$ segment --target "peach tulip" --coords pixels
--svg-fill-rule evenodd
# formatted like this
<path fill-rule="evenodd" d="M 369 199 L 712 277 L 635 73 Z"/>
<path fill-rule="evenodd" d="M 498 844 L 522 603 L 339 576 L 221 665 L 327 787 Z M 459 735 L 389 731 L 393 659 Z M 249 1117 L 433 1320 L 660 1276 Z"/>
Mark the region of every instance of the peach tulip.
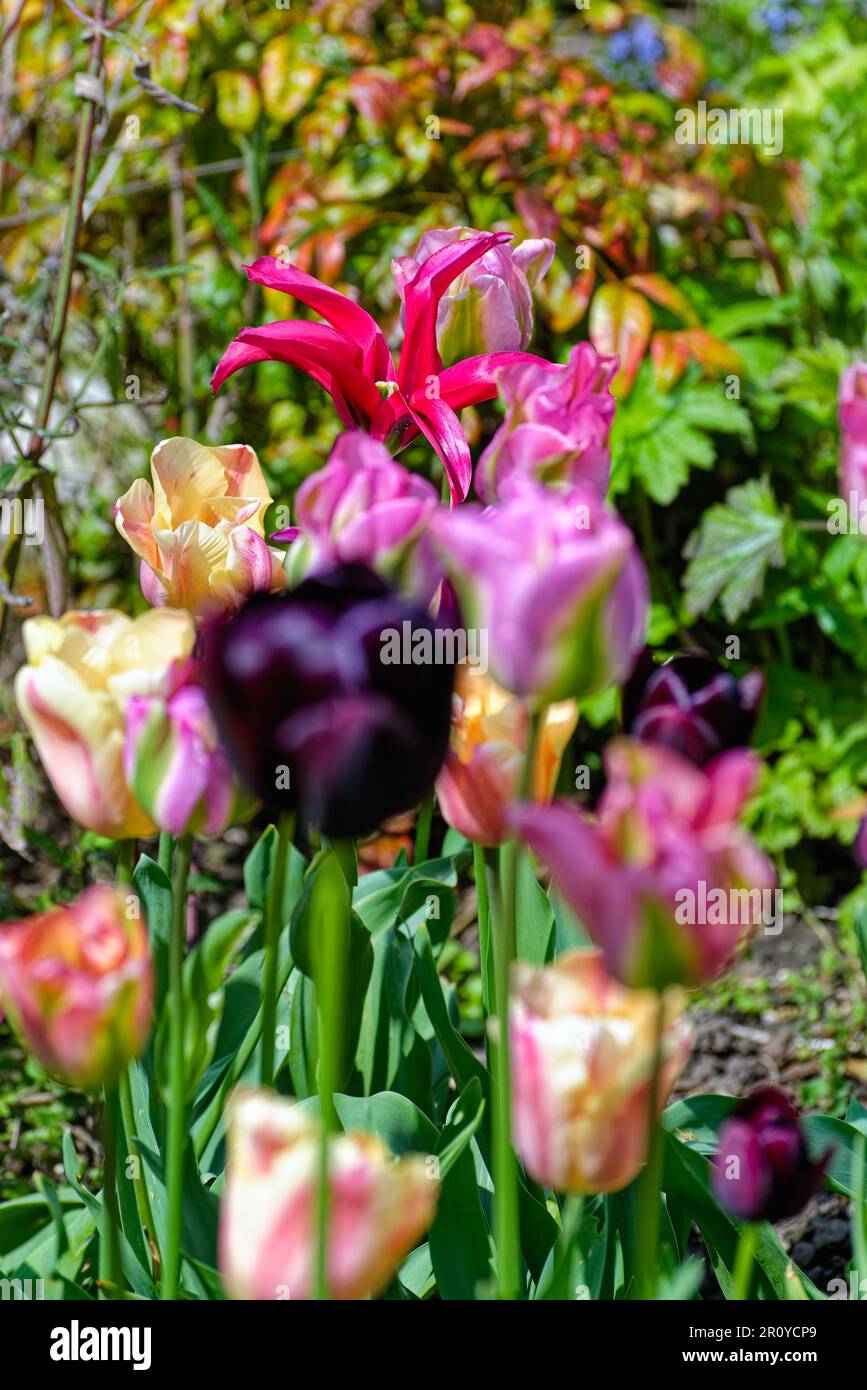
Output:
<path fill-rule="evenodd" d="M 152 834 L 155 824 L 134 800 L 124 774 L 123 756 L 127 707 L 130 697 L 168 695 L 175 687 L 195 645 L 195 628 L 189 613 L 168 609 L 148 612 L 134 620 L 117 611 L 70 611 L 58 620 L 38 616 L 22 625 L 27 661 L 16 677 L 15 692 L 19 710 L 34 740 L 47 775 L 70 816 L 87 829 L 117 839 Z"/>
<path fill-rule="evenodd" d="M 89 889 L 75 902 L 58 906 L 20 922 L 4 922 L 0 928 L 0 996 L 23 1043 L 50 1073 L 72 1086 L 89 1090 L 114 1080 L 125 1065 L 142 1052 L 149 1035 L 153 997 L 153 974 L 146 928 L 136 896 L 113 886 L 98 885 Z"/>
<path fill-rule="evenodd" d="M 317 1255 L 317 1203 L 319 1160 L 319 1120 L 301 1107 L 267 1093 L 248 1089 L 237 1092 L 230 1107 L 228 1168 L 220 1222 L 220 1265 L 227 1290 L 236 1298 L 252 1300 L 308 1299 L 313 1289 Z M 427 1173 L 426 1159 L 418 1154 L 395 1159 L 375 1136 L 351 1131 L 330 1139 L 329 1166 L 330 1201 L 327 1276 L 332 1298 L 357 1299 L 380 1293 L 433 1218 L 439 1183 Z"/>
<path fill-rule="evenodd" d="M 447 822 L 470 839 L 482 845 L 499 845 L 509 832 L 507 814 L 510 803 L 518 797 L 531 718 L 526 702 L 505 690 L 487 674 L 469 667 L 462 668 L 453 702 L 454 708 L 450 747 L 436 784 L 439 807 Z M 547 706 L 541 718 L 532 771 L 531 799 L 543 803 L 553 796 L 564 752 L 577 724 L 578 710 L 575 700 L 566 700 Z"/>
<path fill-rule="evenodd" d="M 645 1162 L 648 1139 L 649 1090 L 654 1067 L 657 996 L 653 991 L 629 990 L 605 975 L 601 952 L 591 948 L 568 952 L 555 963 L 540 969 L 521 963 L 514 967 L 510 1008 L 514 1144 L 532 1178 L 554 1190 L 590 1193 L 615 1191 L 630 1183 Z M 688 1052 L 687 1034 L 680 1016 L 684 998 L 678 989 L 665 993 L 665 1018 L 658 1100 L 660 1110 Z"/>
<path fill-rule="evenodd" d="M 272 501 L 255 452 L 246 445 L 208 446 L 177 436 L 163 441 L 153 451 L 151 462 L 152 485 L 138 478 L 115 505 L 115 525 L 141 560 L 141 587 L 147 601 L 156 607 L 171 606 L 188 609 L 199 619 L 232 613 L 254 591 L 283 589 L 282 553 L 270 548 L 264 538 L 264 516 Z"/>

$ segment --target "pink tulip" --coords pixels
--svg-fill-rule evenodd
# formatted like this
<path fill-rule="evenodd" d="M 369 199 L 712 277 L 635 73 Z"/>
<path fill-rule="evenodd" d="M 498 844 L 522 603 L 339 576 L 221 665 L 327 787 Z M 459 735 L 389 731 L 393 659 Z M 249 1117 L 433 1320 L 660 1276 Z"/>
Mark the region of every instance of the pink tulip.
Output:
<path fill-rule="evenodd" d="M 522 963 L 513 968 L 510 1014 L 514 1144 L 530 1176 L 553 1190 L 586 1193 L 611 1192 L 624 1187 L 636 1176 L 646 1159 L 650 1091 L 656 1056 L 657 996 L 651 991 L 628 990 L 605 975 L 601 953 L 593 949 L 572 951 L 542 970 Z M 689 1051 L 688 1034 L 680 1015 L 684 1004 L 679 990 L 667 993 L 658 1096 L 659 1112 Z"/>
<path fill-rule="evenodd" d="M 462 668 L 455 694 L 450 748 L 436 783 L 438 805 L 447 823 L 478 844 L 496 846 L 508 836 L 510 803 L 518 797 L 530 725 L 530 712 L 526 702 L 504 690 L 487 675 L 472 668 Z M 576 701 L 567 700 L 546 707 L 540 722 L 531 782 L 534 799 L 548 802 L 555 788 L 563 754 L 579 718 Z"/>
<path fill-rule="evenodd" d="M 745 749 L 726 752 L 700 769 L 668 748 L 621 739 L 606 748 L 605 763 L 608 780 L 594 819 L 561 802 L 547 807 L 523 806 L 513 816 L 522 837 L 551 869 L 556 886 L 603 951 L 608 972 L 628 986 L 662 988 L 673 983 L 695 986 L 714 977 L 729 961 L 739 941 L 755 926 L 777 920 L 776 878 L 771 865 L 736 824 L 756 778 L 757 759 Z"/>
<path fill-rule="evenodd" d="M 609 387 L 618 367 L 617 357 L 601 357 L 589 342 L 575 346 L 566 365 L 535 362 L 516 362 L 498 371 L 499 392 L 506 405 L 506 418 L 481 456 L 475 474 L 476 492 L 487 502 L 503 501 L 529 480 L 560 486 L 586 485 L 603 498 L 608 486 L 610 470 L 610 436 L 616 404 Z"/>
<path fill-rule="evenodd" d="M 283 361 L 304 371 L 329 394 L 342 421 L 350 429 L 360 429 L 400 449 L 421 433 L 438 453 L 448 478 L 454 503 L 466 498 L 472 477 L 472 458 L 456 412 L 496 395 L 496 372 L 516 361 L 543 361 L 517 351 L 479 354 L 444 369 L 437 344 L 436 327 L 439 302 L 452 283 L 485 254 L 511 240 L 510 233 L 478 234 L 433 252 L 404 287 L 405 334 L 399 361 L 396 368 L 381 328 L 359 304 L 301 270 L 268 256 L 245 268 L 250 280 L 289 294 L 327 321 L 287 320 L 243 330 L 224 353 L 211 381 L 215 392 L 230 375 L 244 366 L 267 360 Z"/>
<path fill-rule="evenodd" d="M 89 1090 L 112 1081 L 129 1061 L 142 1053 L 150 1028 L 153 993 L 153 979 L 147 932 L 137 897 L 118 888 L 95 885 L 70 905 L 60 905 L 23 921 L 0 924 L 0 995 L 25 1047 L 37 1057 L 45 1069 L 69 1085 Z"/>
<path fill-rule="evenodd" d="M 505 245 L 492 247 L 457 277 L 439 302 L 436 325 L 438 348 L 444 361 L 453 363 L 477 354 L 526 349 L 532 337 L 533 321 L 532 289 L 541 281 L 550 266 L 555 247 L 551 239 L 525 240 L 513 248 Z M 444 247 L 456 245 L 480 234 L 470 227 L 435 228 L 423 234 L 414 255 L 401 257 L 392 262 L 392 272 L 402 302 L 405 290 L 429 258 Z"/>
<path fill-rule="evenodd" d="M 139 805 L 146 811 L 159 829 L 177 837 L 190 832 L 208 836 L 219 835 L 243 813 L 243 799 L 227 755 L 222 747 L 201 685 L 186 684 L 166 698 L 155 696 L 134 696 L 127 701 L 124 752 L 124 773 Z"/>
<path fill-rule="evenodd" d="M 851 509 L 854 504 L 855 515 L 850 521 L 850 526 L 859 524 L 861 503 L 867 501 L 867 362 L 856 362 L 849 366 L 842 375 L 839 394 L 839 416 L 841 432 L 840 486 L 843 499 Z"/>
<path fill-rule="evenodd" d="M 439 512 L 430 529 L 430 545 L 457 590 L 465 624 L 488 633 L 490 672 L 505 689 L 543 703 L 587 695 L 627 676 L 644 642 L 648 608 L 647 579 L 629 529 L 590 493 L 555 494 L 530 484 L 499 507 L 486 510 L 471 504 L 449 513 Z"/>
<path fill-rule="evenodd" d="M 220 1220 L 220 1266 L 228 1293 L 237 1298 L 252 1300 L 305 1300 L 312 1295 L 317 1252 L 317 1203 L 319 1164 L 319 1127 L 317 1119 L 299 1106 L 262 1091 L 244 1090 L 236 1093 L 230 1109 L 228 1170 Z M 365 1133 L 351 1132 L 334 1136 L 329 1143 L 329 1229 L 327 1277 L 331 1298 L 361 1299 L 380 1292 L 433 1219 L 439 1183 L 428 1174 L 426 1159 L 417 1154 L 395 1159 L 379 1140 Z"/>
<path fill-rule="evenodd" d="M 287 563 L 292 581 L 297 582 L 305 575 L 342 563 L 364 564 L 386 577 L 394 577 L 440 503 L 435 489 L 426 480 L 394 461 L 384 444 L 354 430 L 338 437 L 326 466 L 306 479 L 298 491 L 295 510 L 297 526 L 273 535 L 273 541 L 294 541 Z"/>

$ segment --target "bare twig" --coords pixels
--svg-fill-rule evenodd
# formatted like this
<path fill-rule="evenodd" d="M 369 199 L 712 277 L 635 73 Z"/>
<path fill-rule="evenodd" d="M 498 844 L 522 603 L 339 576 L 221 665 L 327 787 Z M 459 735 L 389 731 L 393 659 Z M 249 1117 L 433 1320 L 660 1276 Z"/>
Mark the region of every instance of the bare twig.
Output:
<path fill-rule="evenodd" d="M 48 349 L 41 388 L 28 449 L 28 459 L 39 467 L 30 488 L 34 500 L 43 502 L 45 516 L 43 560 L 49 609 L 57 617 L 64 611 L 67 601 L 67 544 L 57 499 L 54 477 L 40 465 L 47 445 L 47 428 L 58 379 L 70 297 L 94 128 L 99 111 L 94 101 L 85 99 L 80 123 L 70 193 L 69 213 L 66 221 Z M 93 34 L 87 75 L 96 81 L 101 77 L 104 38 L 96 28 Z M 6 586 L 13 590 L 21 546 L 21 535 L 13 538 L 5 557 Z M 96 0 L 94 16 L 97 26 L 105 19 L 105 0 Z M 8 605 L 4 604 L 0 621 L 0 644 L 8 612 Z"/>

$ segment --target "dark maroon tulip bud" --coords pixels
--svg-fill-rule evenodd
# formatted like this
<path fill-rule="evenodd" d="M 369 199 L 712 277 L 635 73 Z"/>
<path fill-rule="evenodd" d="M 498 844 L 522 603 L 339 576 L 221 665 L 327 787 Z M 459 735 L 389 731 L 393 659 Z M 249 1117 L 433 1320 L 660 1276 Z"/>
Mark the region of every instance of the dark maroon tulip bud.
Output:
<path fill-rule="evenodd" d="M 298 810 L 303 819 L 334 838 L 354 837 L 372 831 L 383 819 L 414 806 L 430 789 L 445 757 L 449 735 L 454 667 L 437 659 L 436 626 L 424 609 L 395 595 L 377 575 L 363 566 L 345 565 L 306 580 L 286 595 L 255 594 L 233 618 L 206 634 L 204 665 L 206 693 L 221 735 L 244 783 L 273 810 Z"/>
<path fill-rule="evenodd" d="M 860 822 L 853 846 L 854 856 L 860 867 L 867 868 L 867 815 Z"/>
<path fill-rule="evenodd" d="M 831 1155 L 830 1149 L 817 1161 L 810 1160 L 797 1113 L 785 1093 L 773 1086 L 758 1089 L 736 1106 L 720 1129 L 718 1151 L 713 1168 L 713 1188 L 720 1205 L 738 1220 L 775 1222 L 796 1214 L 819 1188 Z"/>
<path fill-rule="evenodd" d="M 645 742 L 667 745 L 697 765 L 703 765 L 720 752 L 749 743 L 764 689 L 764 679 L 760 671 L 754 671 L 739 680 L 703 653 L 684 654 L 657 665 L 649 648 L 645 650 L 623 691 L 623 721 L 626 732 Z"/>

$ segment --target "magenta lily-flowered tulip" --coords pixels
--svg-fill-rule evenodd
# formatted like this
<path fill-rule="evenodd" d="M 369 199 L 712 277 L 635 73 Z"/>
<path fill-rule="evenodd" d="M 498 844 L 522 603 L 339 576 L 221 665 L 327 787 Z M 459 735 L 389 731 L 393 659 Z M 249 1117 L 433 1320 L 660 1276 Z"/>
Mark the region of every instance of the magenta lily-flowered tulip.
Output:
<path fill-rule="evenodd" d="M 535 485 L 508 499 L 501 507 L 487 509 L 471 504 L 452 512 L 440 512 L 429 529 L 432 547 L 457 591 L 465 624 L 487 632 L 490 672 L 505 689 L 543 703 L 587 695 L 627 676 L 643 644 L 648 610 L 648 590 L 645 570 L 629 529 L 591 493 L 555 494 Z"/>
<path fill-rule="evenodd" d="M 532 289 L 542 280 L 551 263 L 555 248 L 553 240 L 542 238 L 523 241 L 513 248 L 503 244 L 488 250 L 455 280 L 440 300 L 437 313 L 437 343 L 444 361 L 453 363 L 477 354 L 526 349 L 532 337 L 533 325 Z M 405 289 L 428 259 L 441 249 L 481 235 L 471 227 L 434 228 L 423 235 L 413 255 L 398 258 L 392 262 L 392 272 L 402 301 Z"/>
<path fill-rule="evenodd" d="M 414 543 L 419 539 L 440 502 L 432 484 L 395 461 L 383 444 L 356 430 L 338 437 L 326 466 L 306 479 L 298 491 L 295 511 L 297 525 L 274 535 L 272 541 L 293 541 L 287 564 L 292 582 L 298 583 L 303 576 L 343 563 L 364 564 L 387 578 L 395 575 Z"/>
<path fill-rule="evenodd" d="M 437 343 L 438 304 L 451 284 L 486 253 L 510 240 L 511 233 L 479 234 L 435 251 L 404 286 L 405 336 L 396 368 L 381 328 L 362 306 L 303 271 L 271 257 L 261 257 L 245 270 L 252 281 L 289 294 L 326 321 L 289 320 L 243 329 L 222 356 L 210 384 L 215 392 L 232 373 L 250 364 L 274 359 L 300 368 L 326 390 L 348 429 L 361 429 L 399 450 L 420 434 L 428 440 L 443 463 L 454 503 L 465 500 L 471 483 L 473 461 L 456 412 L 497 395 L 496 371 L 516 361 L 542 361 L 522 353 L 498 352 L 476 355 L 444 369 Z"/>
<path fill-rule="evenodd" d="M 669 748 L 621 739 L 609 745 L 604 758 L 608 781 L 593 819 L 563 802 L 547 806 L 520 806 L 513 817 L 521 836 L 549 867 L 556 885 L 603 952 L 609 973 L 631 988 L 697 985 L 713 977 L 728 963 L 739 941 L 776 909 L 774 869 L 737 823 L 753 787 L 758 762 L 747 749 L 732 750 L 699 769 Z"/>
<path fill-rule="evenodd" d="M 513 363 L 498 370 L 499 393 L 506 405 L 506 418 L 481 456 L 475 474 L 476 491 L 486 502 L 502 501 L 532 479 L 550 486 L 585 485 L 602 497 L 607 491 L 610 473 L 610 437 L 616 403 L 609 388 L 618 368 L 618 358 L 600 356 L 589 342 L 574 347 L 565 366 L 534 360 Z"/>

